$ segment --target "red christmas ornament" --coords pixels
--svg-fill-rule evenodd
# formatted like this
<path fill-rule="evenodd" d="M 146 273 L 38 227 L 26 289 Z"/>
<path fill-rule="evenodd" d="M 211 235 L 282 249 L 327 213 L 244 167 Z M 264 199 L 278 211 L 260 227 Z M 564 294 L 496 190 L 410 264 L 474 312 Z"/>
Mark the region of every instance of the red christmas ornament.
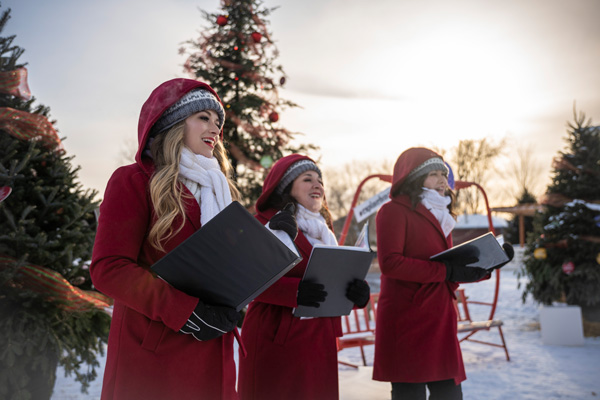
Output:
<path fill-rule="evenodd" d="M 564 273 L 568 275 L 569 275 L 574 271 L 575 267 L 574 263 L 571 261 L 563 263 L 562 268 Z"/>
<path fill-rule="evenodd" d="M 286 78 L 285 77 L 281 77 L 280 80 L 280 85 L 283 86 L 285 84 L 286 80 Z"/>
<path fill-rule="evenodd" d="M 262 37 L 262 35 L 258 32 L 253 32 L 251 35 L 251 36 L 255 43 L 259 43 L 261 41 Z"/>
<path fill-rule="evenodd" d="M 219 15 L 217 18 L 216 22 L 219 26 L 223 26 L 227 24 L 228 18 L 228 17 L 223 15 Z"/>
<path fill-rule="evenodd" d="M 270 121 L 273 122 L 273 123 L 278 121 L 279 117 L 278 113 L 274 111 L 270 113 L 269 116 Z"/>

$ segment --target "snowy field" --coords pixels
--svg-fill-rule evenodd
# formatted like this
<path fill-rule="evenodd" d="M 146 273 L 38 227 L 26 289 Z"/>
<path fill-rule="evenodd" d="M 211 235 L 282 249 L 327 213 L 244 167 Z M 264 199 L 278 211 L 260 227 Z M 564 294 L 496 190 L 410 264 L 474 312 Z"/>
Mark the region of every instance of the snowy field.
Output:
<path fill-rule="evenodd" d="M 495 318 L 503 320 L 503 329 L 511 360 L 507 362 L 503 349 L 474 343 L 463 342 L 462 347 L 467 379 L 463 384 L 464 398 L 470 400 L 488 399 L 501 400 L 600 399 L 600 338 L 586 338 L 583 346 L 576 347 L 543 345 L 539 328 L 539 307 L 529 298 L 524 305 L 521 301 L 521 289 L 517 288 L 516 269 L 518 265 L 518 256 L 514 261 L 502 269 L 499 300 Z M 368 366 L 355 369 L 340 365 L 340 396 L 342 400 L 382 400 L 389 399 L 390 388 L 388 383 L 375 382 L 370 379 L 373 359 L 373 345 L 366 348 Z M 92 383 L 87 395 L 79 391 L 79 384 L 59 370 L 52 400 L 91 400 L 100 398 L 102 376 Z M 463 285 L 469 298 L 475 300 L 490 301 L 494 288 L 494 281 Z M 362 363 L 358 348 L 342 350 L 338 359 L 358 364 Z M 497 328 L 488 332 L 478 332 L 474 338 L 495 342 L 499 340 Z M 474 305 L 471 313 L 478 313 Z M 487 315 L 487 311 L 481 310 L 481 315 Z M 377 281 L 376 275 L 370 280 Z"/>

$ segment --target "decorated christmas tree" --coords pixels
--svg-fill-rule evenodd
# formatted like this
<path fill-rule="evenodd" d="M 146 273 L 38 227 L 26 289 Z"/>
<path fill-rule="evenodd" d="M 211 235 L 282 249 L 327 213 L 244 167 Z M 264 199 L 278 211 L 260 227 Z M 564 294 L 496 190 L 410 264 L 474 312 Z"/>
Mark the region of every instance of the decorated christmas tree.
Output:
<path fill-rule="evenodd" d="M 600 321 L 600 127 L 592 125 L 581 113 L 570 126 L 566 139 L 568 147 L 553 160 L 553 176 L 544 199 L 544 211 L 534 217 L 534 230 L 528 236 L 523 273 L 529 280 L 522 295 L 524 300 L 529 293 L 540 303 L 550 304 L 556 301 L 564 301 L 569 304 L 581 306 L 584 318 L 589 321 Z"/>
<path fill-rule="evenodd" d="M 50 108 L 40 105 L 34 106 L 35 99 L 29 93 L 26 65 L 18 62 L 24 50 L 13 44 L 14 36 L 2 37 L 2 32 L 11 15 L 9 8 L 0 14 L 0 339 L 0 399 L 49 399 L 54 385 L 57 365 L 63 366 L 66 373 L 75 373 L 83 391 L 96 376 L 97 354 L 102 352 L 107 339 L 110 316 L 105 312 L 110 300 L 93 290 L 88 269 L 95 233 L 95 192 L 83 190 L 76 180 L 78 168 L 71 166 L 72 157 L 67 156 L 53 123 L 48 120 Z"/>
<path fill-rule="evenodd" d="M 189 41 L 180 51 L 189 55 L 184 67 L 193 77 L 210 84 L 220 96 L 226 107 L 226 121 L 224 127 L 224 142 L 235 170 L 237 183 L 248 205 L 253 204 L 260 194 L 263 180 L 268 169 L 277 159 L 292 152 L 305 152 L 315 148 L 309 145 L 292 145 L 291 140 L 297 135 L 284 128 L 280 121 L 280 111 L 288 107 L 297 107 L 295 103 L 279 98 L 278 88 L 285 84 L 286 77 L 281 66 L 274 63 L 279 55 L 267 26 L 267 18 L 274 9 L 263 8 L 262 2 L 255 0 L 222 0 L 220 13 L 202 13 L 209 24 L 198 39 Z"/>

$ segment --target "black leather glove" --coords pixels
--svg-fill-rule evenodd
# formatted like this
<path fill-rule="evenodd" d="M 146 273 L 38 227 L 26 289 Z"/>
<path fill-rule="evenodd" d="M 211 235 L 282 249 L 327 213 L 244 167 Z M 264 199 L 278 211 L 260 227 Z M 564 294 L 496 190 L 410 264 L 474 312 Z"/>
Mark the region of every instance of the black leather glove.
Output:
<path fill-rule="evenodd" d="M 368 304 L 370 297 L 370 288 L 368 284 L 364 280 L 355 279 L 348 285 L 346 293 L 346 297 L 350 300 L 357 306 L 360 308 L 364 308 Z"/>
<path fill-rule="evenodd" d="M 236 326 L 237 322 L 241 317 L 240 313 L 236 312 L 234 308 L 219 306 L 209 305 L 199 301 L 194 311 L 191 315 L 188 320 L 180 330 L 181 333 L 193 335 L 198 341 L 204 341 L 217 338 L 228 332 L 232 331 Z"/>
<path fill-rule="evenodd" d="M 502 246 L 504 250 L 508 257 L 508 261 L 505 262 L 498 265 L 493 268 L 493 270 L 502 268 L 502 267 L 510 262 L 514 257 L 514 249 L 512 245 L 508 243 L 504 243 Z"/>
<path fill-rule="evenodd" d="M 295 240 L 297 235 L 298 229 L 297 223 L 294 215 L 295 211 L 295 207 L 293 203 L 288 203 L 283 209 L 272 217 L 269 223 L 269 228 L 276 230 L 283 230 L 290 236 L 292 240 Z"/>
<path fill-rule="evenodd" d="M 297 304 L 310 307 L 320 307 L 320 303 L 324 301 L 328 293 L 324 289 L 324 285 L 308 281 L 301 281 L 298 288 L 297 299 Z"/>
<path fill-rule="evenodd" d="M 477 256 L 459 261 L 444 261 L 446 268 L 446 280 L 454 282 L 475 282 L 480 280 L 485 277 L 488 273 L 486 269 L 478 267 L 470 267 L 466 265 L 478 262 Z"/>

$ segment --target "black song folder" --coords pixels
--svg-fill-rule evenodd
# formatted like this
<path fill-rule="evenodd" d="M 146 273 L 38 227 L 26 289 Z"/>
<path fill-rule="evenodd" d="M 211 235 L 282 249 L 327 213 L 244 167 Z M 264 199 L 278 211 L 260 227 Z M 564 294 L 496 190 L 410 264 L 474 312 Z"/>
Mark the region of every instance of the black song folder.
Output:
<path fill-rule="evenodd" d="M 365 280 L 375 254 L 370 248 L 368 237 L 369 226 L 367 222 L 363 227 L 355 246 L 328 246 L 316 244 L 313 248 L 305 272 L 303 280 L 316 282 L 324 285 L 327 296 L 324 302 L 320 303 L 320 307 L 309 307 L 300 305 L 294 309 L 293 315 L 297 317 L 333 317 L 345 315 L 349 315 L 354 306 L 353 302 L 346 297 L 346 291 L 350 282 L 356 279 Z"/>
<path fill-rule="evenodd" d="M 431 260 L 440 262 L 457 260 L 458 261 L 473 257 L 477 257 L 479 260 L 478 262 L 466 265 L 472 267 L 478 267 L 486 269 L 491 269 L 509 260 L 507 255 L 493 233 L 489 232 L 485 234 L 444 251 L 430 257 Z"/>
<path fill-rule="evenodd" d="M 151 268 L 161 278 L 176 288 L 209 304 L 228 306 L 239 311 L 301 261 L 301 257 L 294 253 L 254 217 L 239 203 L 234 201 L 173 250 L 158 261 Z"/>

